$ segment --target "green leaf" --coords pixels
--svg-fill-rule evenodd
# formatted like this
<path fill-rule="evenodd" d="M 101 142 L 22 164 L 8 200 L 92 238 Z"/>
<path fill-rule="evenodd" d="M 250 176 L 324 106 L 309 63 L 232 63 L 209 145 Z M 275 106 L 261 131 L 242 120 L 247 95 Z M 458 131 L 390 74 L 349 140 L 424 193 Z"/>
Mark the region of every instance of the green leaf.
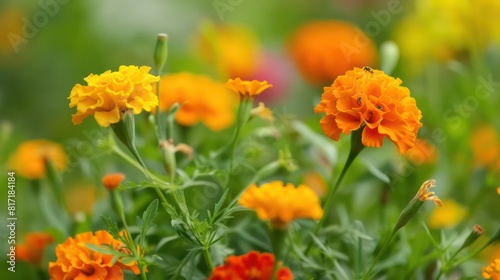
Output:
<path fill-rule="evenodd" d="M 141 219 L 137 216 L 138 225 L 140 229 L 140 233 L 139 244 L 143 248 L 145 244 L 145 238 L 147 233 L 151 228 L 156 226 L 153 222 L 153 221 L 158 214 L 158 210 L 159 200 L 155 199 L 147 208 L 144 212 L 143 214 L 143 218 Z"/>
<path fill-rule="evenodd" d="M 91 250 L 105 255 L 116 255 L 117 251 L 111 248 L 109 245 L 107 246 L 104 244 L 103 246 L 99 246 L 95 244 L 87 243 L 85 243 L 85 246 Z M 104 247 L 105 246 L 107 247 Z"/>

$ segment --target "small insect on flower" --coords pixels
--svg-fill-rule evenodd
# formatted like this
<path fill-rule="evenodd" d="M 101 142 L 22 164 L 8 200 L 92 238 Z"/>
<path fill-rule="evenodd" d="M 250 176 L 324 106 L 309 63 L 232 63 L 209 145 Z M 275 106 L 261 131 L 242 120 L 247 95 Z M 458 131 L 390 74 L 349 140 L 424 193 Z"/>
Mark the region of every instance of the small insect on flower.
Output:
<path fill-rule="evenodd" d="M 366 66 L 362 68 L 364 69 L 363 70 L 370 73 L 370 74 L 374 74 L 374 72 L 372 68 L 367 66 Z"/>

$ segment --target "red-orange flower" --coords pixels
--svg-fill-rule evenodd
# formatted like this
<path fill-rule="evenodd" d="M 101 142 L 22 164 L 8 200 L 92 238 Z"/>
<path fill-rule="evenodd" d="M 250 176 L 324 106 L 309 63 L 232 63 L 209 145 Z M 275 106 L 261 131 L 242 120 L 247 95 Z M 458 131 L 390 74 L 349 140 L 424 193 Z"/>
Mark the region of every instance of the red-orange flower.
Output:
<path fill-rule="evenodd" d="M 18 244 L 16 247 L 16 254 L 19 259 L 32 264 L 33 265 L 39 267 L 41 264 L 46 246 L 47 246 L 55 241 L 52 235 L 47 233 L 41 232 L 34 232 L 27 234 L 24 244 Z"/>
<path fill-rule="evenodd" d="M 350 23 L 330 20 L 321 20 L 307 23 L 301 26 L 293 35 L 289 43 L 289 48 L 293 59 L 304 77 L 311 83 L 321 85 L 329 82 L 338 76 L 355 67 L 361 67 L 365 65 L 375 65 L 377 58 L 377 53 L 374 45 L 368 36 L 358 28 Z"/>
<path fill-rule="evenodd" d="M 94 279 L 111 280 L 124 279 L 123 269 L 131 270 L 136 274 L 140 273 L 136 262 L 124 264 L 119 260 L 113 263 L 113 255 L 103 254 L 90 249 L 84 244 L 88 243 L 100 246 L 106 244 L 118 250 L 123 250 L 123 243 L 115 239 L 105 230 L 95 231 L 95 235 L 91 232 L 87 232 L 78 234 L 74 237 L 69 237 L 64 243 L 60 244 L 56 247 L 56 251 L 57 261 L 49 263 L 49 273 L 52 280 L 81 279 Z"/>
<path fill-rule="evenodd" d="M 231 255 L 226 259 L 224 264 L 215 268 L 209 280 L 272 280 L 273 267 L 275 259 L 274 255 L 270 253 L 259 253 L 255 251 L 251 251 L 244 255 L 238 256 Z M 289 280 L 293 279 L 293 275 L 288 267 L 280 267 L 276 275 L 276 280 Z"/>
<path fill-rule="evenodd" d="M 495 259 L 487 266 L 482 268 L 482 276 L 485 280 L 486 279 L 500 280 L 500 259 Z"/>
<path fill-rule="evenodd" d="M 368 147 L 381 147 L 385 137 L 389 138 L 397 147 L 401 155 L 414 146 L 418 129 L 423 125 L 419 122 L 422 116 L 421 111 L 417 108 L 415 99 L 411 97 L 409 89 L 400 85 L 402 81 L 389 76 L 379 70 L 374 70 L 368 67 L 347 71 L 343 76 L 338 76 L 330 87 L 325 87 L 320 103 L 315 108 L 315 113 L 325 113 L 326 115 L 321 119 L 320 124 L 325 134 L 337 142 L 341 133 L 348 134 L 352 131 L 362 128 L 362 144 Z"/>
<path fill-rule="evenodd" d="M 121 183 L 125 177 L 125 175 L 121 173 L 108 173 L 110 174 L 106 174 L 102 179 L 102 183 L 106 189 L 111 190 L 112 190 L 118 187 Z"/>

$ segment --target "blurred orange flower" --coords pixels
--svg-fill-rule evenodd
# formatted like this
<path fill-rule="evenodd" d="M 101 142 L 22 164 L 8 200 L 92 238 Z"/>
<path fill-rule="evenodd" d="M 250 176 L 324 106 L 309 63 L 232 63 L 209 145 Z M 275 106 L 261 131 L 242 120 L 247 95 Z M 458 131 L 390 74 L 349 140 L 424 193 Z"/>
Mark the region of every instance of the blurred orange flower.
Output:
<path fill-rule="evenodd" d="M 434 208 L 429 218 L 429 226 L 432 228 L 451 228 L 455 226 L 462 221 L 466 214 L 466 210 L 459 204 L 455 201 L 450 199 L 446 199 L 441 202 L 447 207 L 438 207 Z"/>
<path fill-rule="evenodd" d="M 368 67 L 347 71 L 343 76 L 338 76 L 330 87 L 325 87 L 320 103 L 315 108 L 315 113 L 325 113 L 326 115 L 321 119 L 320 124 L 325 134 L 337 142 L 341 133 L 348 134 L 352 131 L 362 128 L 362 144 L 368 147 L 381 147 L 386 136 L 397 146 L 400 153 L 404 153 L 414 146 L 418 130 L 423 125 L 419 122 L 422 117 L 421 112 L 416 105 L 415 99 L 410 96 L 410 92 L 408 88 L 400 86 L 402 80 L 391 77 L 379 70 L 374 70 Z"/>
<path fill-rule="evenodd" d="M 218 131 L 228 127 L 233 123 L 237 101 L 236 96 L 230 92 L 221 84 L 214 81 L 208 77 L 203 75 L 197 75 L 186 72 L 167 75 L 161 78 L 160 95 L 160 110 L 167 110 L 176 103 L 182 105 L 176 114 L 175 119 L 178 123 L 188 126 L 192 126 L 201 121 L 212 130 Z"/>
<path fill-rule="evenodd" d="M 56 247 L 56 251 L 57 261 L 49 263 L 49 273 L 52 280 L 75 279 L 98 279 L 109 280 L 124 279 L 123 269 L 131 270 L 136 274 L 140 273 L 136 261 L 126 264 L 123 263 L 119 260 L 113 263 L 113 255 L 108 255 L 93 251 L 86 247 L 86 243 L 92 244 L 100 246 L 106 244 L 118 250 L 123 247 L 123 243 L 115 239 L 105 230 L 100 230 L 94 233 L 88 232 L 78 234 L 74 237 L 69 237 L 64 243 L 60 244 Z"/>
<path fill-rule="evenodd" d="M 107 173 L 102 179 L 102 183 L 106 189 L 111 190 L 116 189 L 121 183 L 124 180 L 125 176 L 123 173 Z"/>
<path fill-rule="evenodd" d="M 109 70 L 100 75 L 91 74 L 84 79 L 87 83 L 87 87 L 79 84 L 74 86 L 68 99 L 70 99 L 70 108 L 77 106 L 77 113 L 73 115 L 73 124 L 80 124 L 87 117 L 93 114 L 97 122 L 100 126 L 105 127 L 120 121 L 122 113 L 128 110 L 133 110 L 134 114 L 139 114 L 143 109 L 149 111 L 158 104 L 158 99 L 153 90 L 151 84 L 157 82 L 159 78 L 148 73 L 151 68 L 146 66 L 120 66 L 118 72 L 112 72 Z"/>
<path fill-rule="evenodd" d="M 479 166 L 488 167 L 498 167 L 500 170 L 500 138 L 496 130 L 493 126 L 489 125 L 483 125 L 474 130 L 471 137 L 471 146 L 474 158 L 475 164 Z"/>
<path fill-rule="evenodd" d="M 282 181 L 275 181 L 263 184 L 259 187 L 253 183 L 242 195 L 238 204 L 248 208 L 254 209 L 261 220 L 270 220 L 273 228 L 286 228 L 290 222 L 295 219 L 305 218 L 320 219 L 323 213 L 318 197 L 310 187 L 303 185 L 295 186 L 289 183 L 285 185 Z"/>
<path fill-rule="evenodd" d="M 93 184 L 85 183 L 78 183 L 64 188 L 64 195 L 68 212 L 73 215 L 80 215 L 80 217 L 86 217 L 81 214 L 87 214 L 91 213 L 94 205 L 96 201 L 96 189 Z"/>
<path fill-rule="evenodd" d="M 486 279 L 500 280 L 500 259 L 495 259 L 487 266 L 482 268 L 482 276 L 485 280 Z"/>
<path fill-rule="evenodd" d="M 405 153 L 404 156 L 415 165 L 427 164 L 431 164 L 436 162 L 437 158 L 437 153 L 436 148 L 432 144 L 427 141 L 423 139 L 417 139 L 414 146 Z"/>
<path fill-rule="evenodd" d="M 9 167 L 19 174 L 29 179 L 39 179 L 44 177 L 46 172 L 46 161 L 51 161 L 57 170 L 65 170 L 67 163 L 67 158 L 63 147 L 56 143 L 42 139 L 34 140 L 26 141 L 20 144 L 15 152 L 10 158 L 8 163 Z"/>
<path fill-rule="evenodd" d="M 327 188 L 326 183 L 323 177 L 319 172 L 312 171 L 304 174 L 303 179 L 303 181 L 304 185 L 309 186 L 318 196 L 322 196 L 323 195 L 327 192 Z"/>
<path fill-rule="evenodd" d="M 357 27 L 349 23 L 345 22 L 328 20 L 309 22 L 299 27 L 292 36 L 289 42 L 289 49 L 293 59 L 304 77 L 310 82 L 317 85 L 321 85 L 332 81 L 338 76 L 355 67 L 361 67 L 367 65 L 375 66 L 377 59 L 377 52 L 375 46 L 367 35 Z"/>
<path fill-rule="evenodd" d="M 5 54 L 9 53 L 13 51 L 17 53 L 19 49 L 21 43 L 25 43 L 26 40 L 23 36 L 23 22 L 22 20 L 24 16 L 22 11 L 16 8 L 12 7 L 2 7 L 2 10 L 0 10 L 0 53 Z"/>
<path fill-rule="evenodd" d="M 220 25 L 214 26 L 210 24 L 205 24 L 202 28 L 202 33 L 198 41 L 200 51 L 202 56 L 211 67 L 216 66 L 220 67 L 226 77 L 243 77 L 248 78 L 254 74 L 258 66 L 258 58 L 260 51 L 260 45 L 256 36 L 249 28 L 239 25 Z"/>
<path fill-rule="evenodd" d="M 240 94 L 242 96 L 254 97 L 260 94 L 265 90 L 273 86 L 266 81 L 260 82 L 256 80 L 248 81 L 237 78 L 235 79 L 230 79 L 223 85 L 227 88 L 235 92 Z"/>
<path fill-rule="evenodd" d="M 226 258 L 225 263 L 222 265 L 215 267 L 209 280 L 248 280 L 252 279 L 265 280 L 271 280 L 273 275 L 273 267 L 275 260 L 274 254 L 268 253 L 259 253 L 255 251 L 251 251 L 244 255 L 238 256 L 232 255 Z M 281 266 L 277 272 L 275 280 L 289 280 L 293 279 L 293 275 L 288 267 Z"/>
<path fill-rule="evenodd" d="M 32 264 L 37 267 L 40 267 L 44 255 L 44 251 L 46 247 L 55 241 L 52 235 L 47 233 L 41 232 L 31 232 L 26 235 L 25 244 L 18 244 L 16 247 L 16 254 L 19 259 Z"/>

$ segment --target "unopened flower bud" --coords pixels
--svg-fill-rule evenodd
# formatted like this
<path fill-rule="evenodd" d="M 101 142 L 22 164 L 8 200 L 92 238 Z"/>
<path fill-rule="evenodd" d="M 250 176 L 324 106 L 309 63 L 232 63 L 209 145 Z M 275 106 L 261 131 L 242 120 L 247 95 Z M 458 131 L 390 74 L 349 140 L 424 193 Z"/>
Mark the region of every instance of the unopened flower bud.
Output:
<path fill-rule="evenodd" d="M 102 178 L 102 183 L 106 189 L 111 190 L 109 191 L 116 189 L 121 183 L 124 180 L 125 176 L 124 174 L 120 173 L 109 173 Z"/>
<path fill-rule="evenodd" d="M 465 240 L 459 251 L 469 246 L 477 240 L 484 232 L 481 226 L 477 225 L 474 225 L 473 229 L 469 235 Z"/>
<path fill-rule="evenodd" d="M 167 34 L 163 33 L 159 33 L 157 37 L 157 40 L 154 55 L 154 61 L 157 74 L 158 75 L 160 75 L 163 68 L 166 62 L 168 53 L 167 48 L 168 38 Z"/>

